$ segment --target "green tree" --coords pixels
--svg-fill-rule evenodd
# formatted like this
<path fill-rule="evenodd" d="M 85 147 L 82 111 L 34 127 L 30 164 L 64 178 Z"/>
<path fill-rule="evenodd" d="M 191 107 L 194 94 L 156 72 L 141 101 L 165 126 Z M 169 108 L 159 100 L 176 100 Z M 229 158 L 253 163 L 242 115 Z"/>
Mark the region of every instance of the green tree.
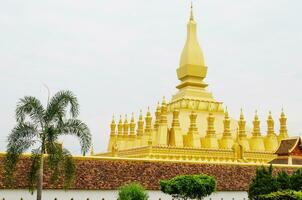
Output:
<path fill-rule="evenodd" d="M 291 175 L 290 180 L 290 184 L 291 188 L 290 189 L 297 191 L 301 191 L 302 189 L 302 169 L 298 169 Z"/>
<path fill-rule="evenodd" d="M 68 150 L 63 148 L 58 142 L 59 136 L 66 135 L 71 135 L 76 137 L 80 140 L 81 149 L 83 154 L 88 151 L 91 145 L 91 134 L 86 124 L 77 119 L 79 112 L 79 105 L 76 97 L 71 91 L 60 91 L 53 96 L 47 103 L 46 108 L 43 107 L 41 103 L 37 98 L 30 96 L 26 96 L 19 101 L 16 110 L 16 120 L 17 124 L 12 130 L 8 137 L 7 152 L 5 162 L 5 178 L 7 186 L 13 186 L 13 175 L 18 161 L 22 153 L 31 149 L 31 164 L 28 176 L 29 190 L 33 191 L 36 185 L 37 193 L 37 200 L 42 200 L 43 169 L 44 157 L 47 158 L 48 166 L 52 173 L 51 180 L 54 184 L 58 179 L 59 175 L 62 175 L 64 179 L 64 187 L 67 188 L 72 182 L 75 172 L 75 165 L 73 161 L 72 156 Z"/>
<path fill-rule="evenodd" d="M 288 172 L 282 171 L 280 172 L 279 172 L 276 178 L 278 185 L 279 189 L 284 190 L 291 189 L 290 176 L 286 173 Z"/>
<path fill-rule="evenodd" d="M 118 196 L 118 200 L 146 200 L 148 199 L 148 195 L 144 188 L 139 184 L 137 183 L 132 183 L 125 185 L 120 188 L 119 191 Z"/>
<path fill-rule="evenodd" d="M 161 180 L 160 183 L 160 187 L 161 191 L 172 196 L 174 198 L 187 200 L 188 199 L 196 199 L 200 200 L 209 195 L 213 193 L 216 189 L 216 182 L 214 178 L 210 176 L 201 174 L 203 175 L 181 175 L 173 178 L 169 180 Z"/>
<path fill-rule="evenodd" d="M 250 182 L 248 193 L 249 199 L 254 200 L 260 200 L 259 195 L 268 194 L 274 192 L 276 192 L 279 188 L 277 181 L 277 179 L 273 176 L 272 171 L 273 173 L 273 168 L 271 164 L 269 168 L 263 167 L 257 169 L 255 179 L 254 177 L 251 183 Z"/>

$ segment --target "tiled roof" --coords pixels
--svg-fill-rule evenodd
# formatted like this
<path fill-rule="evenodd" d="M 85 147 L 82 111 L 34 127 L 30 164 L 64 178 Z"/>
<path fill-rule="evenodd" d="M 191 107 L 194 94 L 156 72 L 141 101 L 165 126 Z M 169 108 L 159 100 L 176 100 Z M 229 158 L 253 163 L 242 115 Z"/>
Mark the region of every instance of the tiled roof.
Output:
<path fill-rule="evenodd" d="M 275 153 L 279 155 L 287 155 L 293 150 L 296 145 L 298 145 L 300 138 L 298 137 L 294 138 L 290 138 L 282 140 L 277 151 Z"/>

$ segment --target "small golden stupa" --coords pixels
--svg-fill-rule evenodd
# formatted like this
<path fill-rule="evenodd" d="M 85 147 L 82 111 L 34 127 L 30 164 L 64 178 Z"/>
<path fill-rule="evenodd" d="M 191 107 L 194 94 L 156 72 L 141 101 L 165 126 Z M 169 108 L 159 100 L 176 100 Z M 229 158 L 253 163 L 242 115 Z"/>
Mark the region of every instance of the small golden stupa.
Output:
<path fill-rule="evenodd" d="M 280 130 L 278 136 L 274 130 L 274 121 L 270 112 L 267 121 L 267 132 L 265 136 L 260 133 L 260 122 L 256 111 L 252 129 L 247 129 L 242 109 L 238 120 L 230 118 L 227 109 L 224 108 L 223 103 L 215 100 L 211 92 L 206 89 L 208 85 L 203 81 L 206 77 L 208 68 L 205 63 L 203 53 L 198 41 L 196 31 L 197 26 L 193 14 L 193 9 L 191 4 L 190 17 L 187 26 L 187 37 L 185 45 L 181 54 L 179 66 L 177 70 L 177 74 L 180 84 L 176 87 L 178 91 L 170 101 L 166 102 L 165 97 L 157 106 L 154 118 L 148 107 L 145 119 L 141 110 L 136 123 L 133 112 L 129 123 L 126 115 L 123 121 L 121 115 L 117 125 L 114 118 L 112 119 L 110 136 L 107 153 L 95 154 L 95 156 L 101 156 L 131 158 L 136 158 L 168 160 L 178 160 L 183 161 L 188 160 L 204 162 L 230 162 L 253 163 L 267 163 L 276 157 L 274 153 L 277 149 L 282 139 L 288 138 L 286 123 L 286 117 L 282 109 L 280 119 Z"/>

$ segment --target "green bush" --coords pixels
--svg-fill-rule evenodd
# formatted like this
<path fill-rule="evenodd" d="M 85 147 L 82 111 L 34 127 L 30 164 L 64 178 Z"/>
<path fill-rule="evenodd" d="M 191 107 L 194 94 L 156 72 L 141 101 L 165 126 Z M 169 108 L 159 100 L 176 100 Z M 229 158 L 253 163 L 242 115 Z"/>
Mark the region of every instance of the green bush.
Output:
<path fill-rule="evenodd" d="M 182 175 L 173 178 L 169 180 L 161 180 L 160 183 L 160 187 L 161 191 L 167 194 L 171 195 L 175 198 L 182 199 L 202 199 L 207 196 L 214 192 L 216 189 L 216 182 L 214 178 L 210 176 L 204 175 Z"/>
<path fill-rule="evenodd" d="M 259 196 L 259 200 L 302 200 L 302 193 L 301 191 L 285 190 L 283 191 L 279 191 L 264 195 L 261 195 Z"/>
<path fill-rule="evenodd" d="M 120 187 L 118 195 L 118 200 L 146 200 L 148 199 L 148 195 L 144 188 L 139 184 L 135 183 L 131 183 Z"/>
<path fill-rule="evenodd" d="M 255 177 L 250 184 L 248 192 L 249 199 L 253 200 L 257 200 L 259 199 L 258 196 L 260 195 L 267 194 L 278 191 L 279 189 L 279 184 L 277 183 L 277 179 L 274 177 L 272 173 L 273 171 L 272 165 L 268 168 L 262 167 L 257 169 L 256 171 L 256 175 Z"/>
<path fill-rule="evenodd" d="M 301 169 L 298 169 L 291 175 L 290 180 L 290 189 L 297 191 L 298 191 L 302 190 L 302 171 Z"/>
<path fill-rule="evenodd" d="M 277 180 L 278 186 L 280 190 L 286 190 L 291 189 L 291 176 L 290 176 L 284 171 L 280 171 L 282 172 L 279 172 L 276 178 L 277 178 Z"/>

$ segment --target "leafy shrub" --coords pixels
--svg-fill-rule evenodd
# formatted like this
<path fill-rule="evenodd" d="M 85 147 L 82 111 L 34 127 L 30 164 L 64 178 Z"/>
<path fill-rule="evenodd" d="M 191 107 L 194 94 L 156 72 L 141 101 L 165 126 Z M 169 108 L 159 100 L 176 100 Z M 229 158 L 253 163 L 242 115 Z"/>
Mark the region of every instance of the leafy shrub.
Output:
<path fill-rule="evenodd" d="M 282 172 L 279 172 L 276 178 L 277 180 L 278 186 L 280 190 L 284 190 L 291 189 L 291 177 L 284 171 L 280 171 Z"/>
<path fill-rule="evenodd" d="M 248 192 L 249 199 L 254 200 L 259 200 L 258 196 L 260 195 L 267 194 L 278 191 L 279 187 L 277 181 L 277 179 L 273 176 L 272 172 L 273 172 L 272 164 L 269 168 L 262 167 L 257 169 L 256 171 L 256 175 L 255 177 L 250 184 Z"/>
<path fill-rule="evenodd" d="M 148 195 L 144 188 L 139 184 L 135 183 L 131 183 L 120 187 L 118 195 L 118 200 L 146 200 L 148 199 Z"/>
<path fill-rule="evenodd" d="M 301 169 L 298 169 L 291 175 L 290 180 L 290 189 L 297 191 L 298 191 L 302 190 L 302 171 Z"/>
<path fill-rule="evenodd" d="M 182 175 L 173 178 L 169 180 L 161 180 L 160 183 L 160 187 L 161 191 L 167 194 L 171 195 L 175 198 L 182 199 L 202 199 L 207 196 L 214 192 L 216 189 L 216 182 L 214 178 L 210 176 L 204 175 Z"/>
<path fill-rule="evenodd" d="M 262 195 L 259 196 L 259 200 L 302 200 L 302 193 L 301 191 L 285 190 L 283 191 L 279 191 L 268 194 Z"/>

